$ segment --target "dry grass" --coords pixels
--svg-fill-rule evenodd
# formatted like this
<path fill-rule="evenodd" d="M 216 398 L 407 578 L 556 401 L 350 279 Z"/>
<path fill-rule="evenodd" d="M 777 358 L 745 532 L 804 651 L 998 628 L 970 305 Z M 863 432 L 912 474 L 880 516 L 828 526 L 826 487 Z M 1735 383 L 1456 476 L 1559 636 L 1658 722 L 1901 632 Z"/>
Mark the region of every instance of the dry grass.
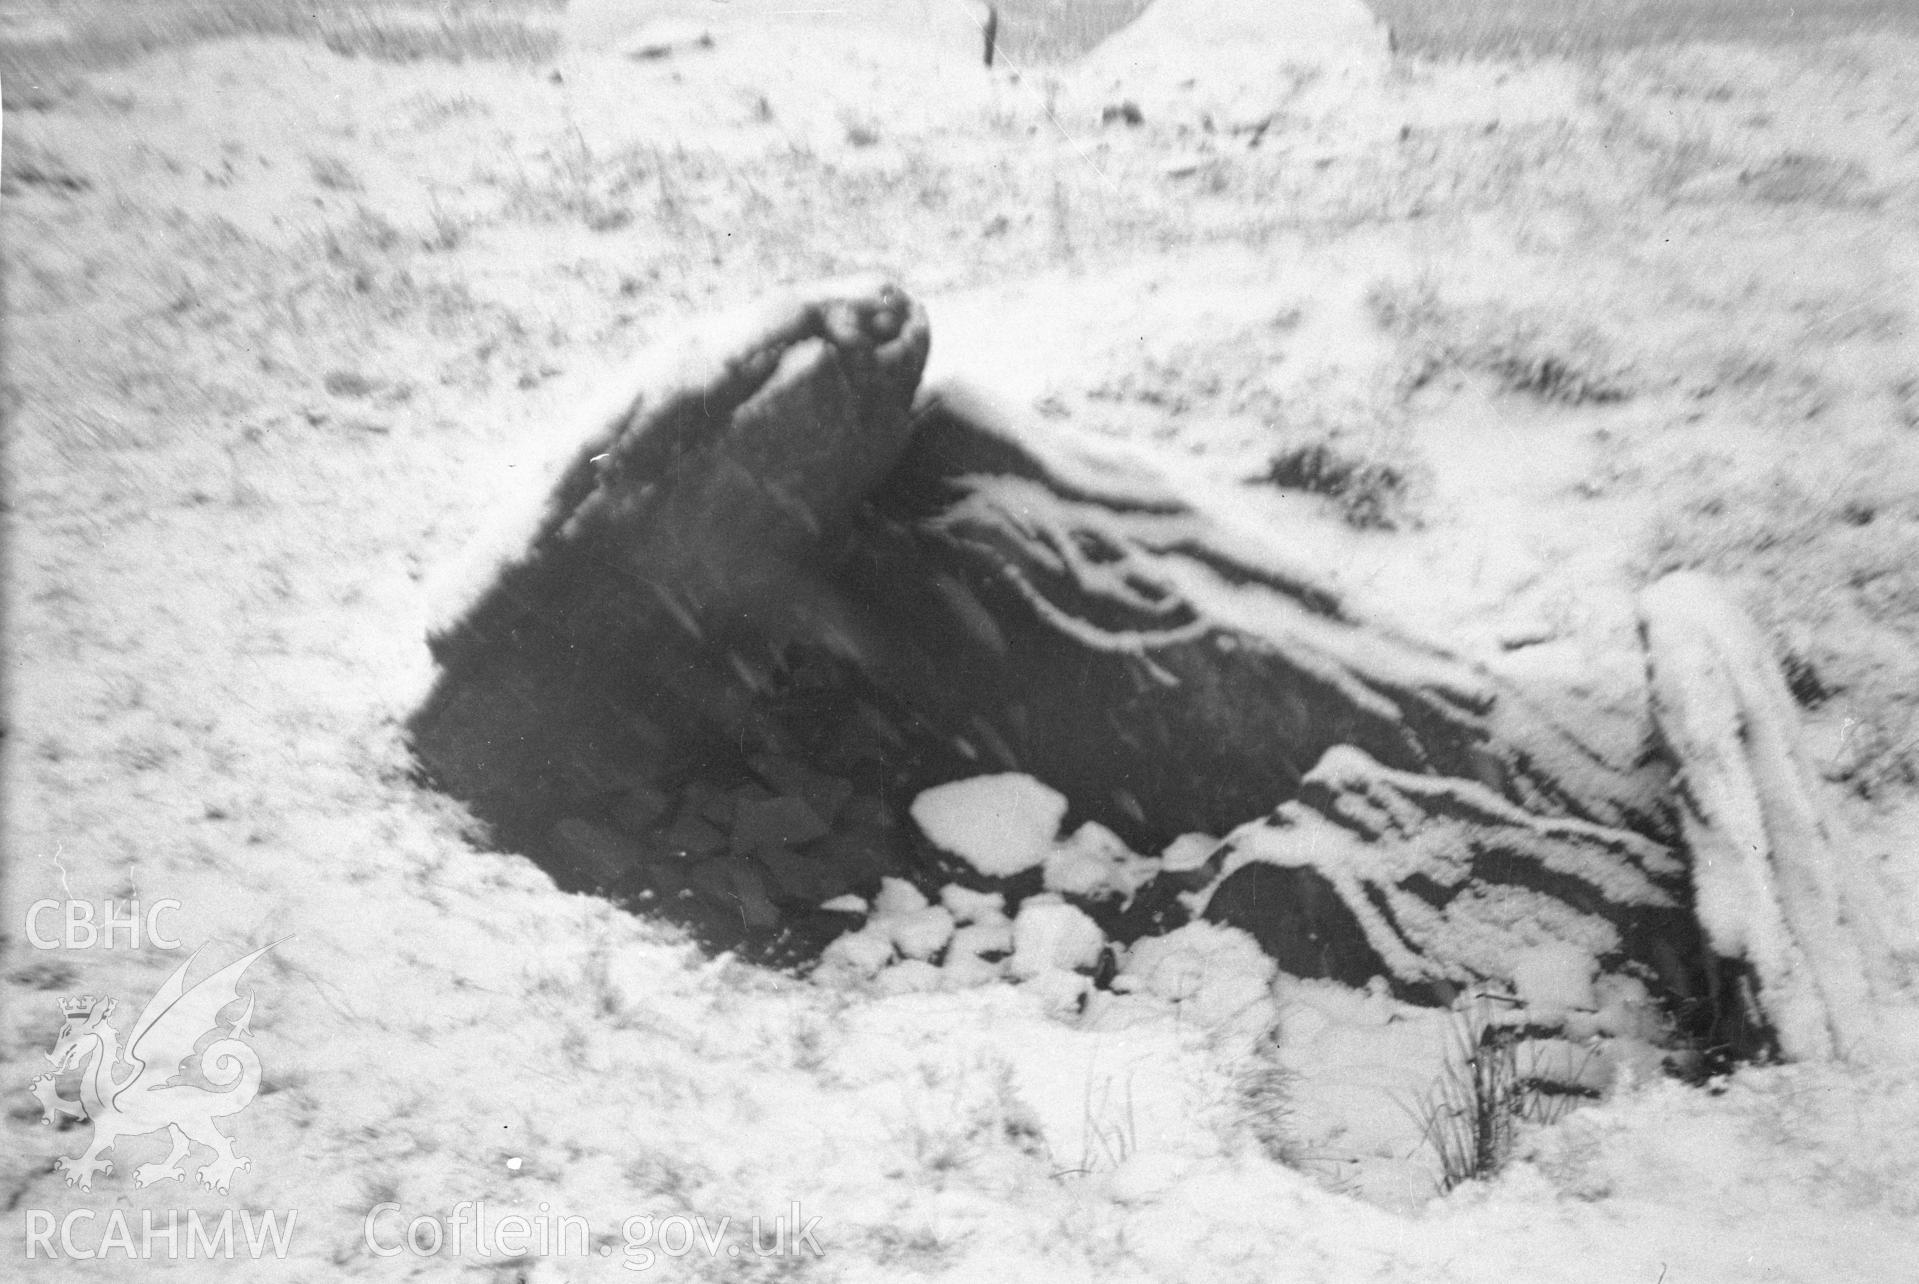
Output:
<path fill-rule="evenodd" d="M 1562 312 L 1504 305 L 1456 306 L 1443 301 L 1432 281 L 1421 280 L 1410 283 L 1380 282 L 1369 292 L 1367 304 L 1378 327 L 1401 341 L 1404 365 L 1400 380 L 1401 392 L 1413 392 L 1452 370 L 1490 375 L 1502 391 L 1522 393 L 1550 403 L 1573 406 L 1624 401 L 1636 388 L 1631 364 L 1595 326 Z"/>
<path fill-rule="evenodd" d="M 76 75 L 121 64 L 161 50 L 227 37 L 280 36 L 317 41 L 337 53 L 399 63 L 431 59 L 455 63 L 469 59 L 520 61 L 550 60 L 558 46 L 553 27 L 538 20 L 563 8 L 564 0 L 388 0 L 150 0 L 31 0 L 13 8 L 18 20 L 48 19 L 58 23 L 58 34 L 15 39 L 0 49 L 0 80 L 4 80 L 6 109 L 42 109 L 64 96 Z"/>
<path fill-rule="evenodd" d="M 1356 529 L 1391 531 L 1409 524 L 1409 465 L 1353 452 L 1335 440 L 1322 440 L 1286 447 L 1275 454 L 1268 470 L 1255 480 L 1276 486 L 1321 495 L 1333 501 L 1343 521 Z"/>
<path fill-rule="evenodd" d="M 1550 1125 L 1559 1121 L 1578 1101 L 1593 1094 L 1565 1086 L 1542 1072 L 1542 1063 L 1519 1027 L 1498 1021 L 1486 1000 L 1456 1014 L 1445 1071 L 1422 1100 L 1406 1105 L 1441 1164 L 1438 1188 L 1442 1194 L 1466 1182 L 1488 1180 L 1500 1173 L 1511 1159 L 1519 1131 L 1524 1124 Z"/>

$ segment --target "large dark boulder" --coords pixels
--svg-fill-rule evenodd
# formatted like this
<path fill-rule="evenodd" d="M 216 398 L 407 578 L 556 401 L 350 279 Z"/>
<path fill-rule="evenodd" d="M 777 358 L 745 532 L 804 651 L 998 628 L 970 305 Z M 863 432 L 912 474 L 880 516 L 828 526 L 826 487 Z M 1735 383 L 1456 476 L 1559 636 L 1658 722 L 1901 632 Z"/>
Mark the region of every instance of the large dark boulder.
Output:
<path fill-rule="evenodd" d="M 1510 954 L 1530 942 L 1564 938 L 1674 994 L 1687 993 L 1699 946 L 1666 809 L 1664 768 L 1614 760 L 1485 671 L 1360 612 L 1316 576 L 1171 486 L 1148 460 L 1000 409 L 975 389 L 917 387 L 929 340 L 925 314 L 894 287 L 869 284 L 789 305 L 687 374 L 622 391 L 617 411 L 589 428 L 535 520 L 515 528 L 430 637 L 440 678 L 408 729 L 428 774 L 569 886 L 600 889 L 671 911 L 713 942 L 800 957 L 846 925 L 818 902 L 897 873 L 930 884 L 966 875 L 916 841 L 902 816 L 917 790 L 984 771 L 1025 771 L 1071 799 L 1070 824 L 1097 819 L 1145 853 L 1188 831 L 1222 833 L 1263 816 L 1201 868 L 1163 876 L 1101 922 L 1124 936 L 1176 924 L 1210 886 L 1209 914 L 1251 930 L 1289 969 L 1441 999 L 1449 987 L 1510 974 Z"/>
<path fill-rule="evenodd" d="M 773 310 L 702 368 L 698 343 L 658 386 L 633 387 L 606 421 L 590 425 L 531 525 L 505 532 L 504 545 L 428 633 L 440 679 L 408 725 L 416 753 L 429 775 L 491 822 L 506 846 L 543 848 L 551 824 L 585 798 L 633 785 L 668 765 L 696 771 L 759 720 L 750 665 L 794 638 L 857 653 L 854 613 L 824 577 L 819 554 L 893 466 L 909 438 L 910 408 L 930 343 L 924 313 L 895 289 L 858 286 Z"/>
<path fill-rule="evenodd" d="M 1004 766 L 1041 777 L 1120 833 L 1153 842 L 1183 831 L 1221 832 L 1290 798 L 1328 749 L 1351 745 L 1393 769 L 1471 780 L 1529 812 L 1665 832 L 1662 771 L 1611 759 L 1480 668 L 1357 612 L 1334 590 L 1277 548 L 1261 545 L 1166 484 L 1146 459 L 1000 410 L 976 390 L 946 386 L 924 395 L 912 444 L 873 498 L 874 524 L 861 590 L 954 680 L 909 689 L 940 723 L 953 726 L 959 709 L 991 730 Z M 991 632 L 964 623 L 984 616 Z M 956 607 L 951 580 L 966 590 Z"/>

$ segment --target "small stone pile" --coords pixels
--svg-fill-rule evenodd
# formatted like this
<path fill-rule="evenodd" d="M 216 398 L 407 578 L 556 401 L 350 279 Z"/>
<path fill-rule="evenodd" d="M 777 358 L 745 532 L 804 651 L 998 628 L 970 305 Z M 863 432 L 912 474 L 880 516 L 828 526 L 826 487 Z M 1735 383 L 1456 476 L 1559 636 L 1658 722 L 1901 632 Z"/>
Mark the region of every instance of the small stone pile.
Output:
<path fill-rule="evenodd" d="M 1067 832 L 1068 799 L 1041 782 L 1019 772 L 972 776 L 922 791 L 910 807 L 922 869 L 941 867 L 955 877 L 931 895 L 905 878 L 885 877 L 871 906 L 852 896 L 833 907 L 864 916 L 863 925 L 832 942 L 819 959 L 825 978 L 869 980 L 888 992 L 967 988 L 1006 977 L 1040 992 L 1049 1007 L 1069 1010 L 1082 1004 L 1095 986 L 1112 985 L 1133 933 L 1123 927 L 1129 908 L 1162 876 L 1198 867 L 1218 841 L 1202 835 L 1181 836 L 1157 858 L 1134 853 L 1111 829 L 1090 820 Z"/>

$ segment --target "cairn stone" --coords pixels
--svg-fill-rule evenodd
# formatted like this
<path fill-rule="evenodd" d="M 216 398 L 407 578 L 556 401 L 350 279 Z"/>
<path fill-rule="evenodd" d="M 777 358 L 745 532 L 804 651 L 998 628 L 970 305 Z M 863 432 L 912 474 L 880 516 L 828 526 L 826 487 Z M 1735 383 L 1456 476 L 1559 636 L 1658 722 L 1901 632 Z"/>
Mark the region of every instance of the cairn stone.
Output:
<path fill-rule="evenodd" d="M 1069 830 L 1095 823 L 1135 853 L 1160 852 L 1182 834 L 1232 834 L 1210 855 L 1193 851 L 1123 897 L 1060 896 L 1120 942 L 1177 926 L 1202 902 L 1208 917 L 1247 929 L 1290 971 L 1360 984 L 1379 976 L 1405 996 L 1435 1001 L 1481 979 L 1511 980 L 1527 952 L 1561 943 L 1695 1007 L 1726 1000 L 1700 977 L 1703 953 L 1668 800 L 1668 766 L 1614 758 L 1485 670 L 1359 611 L 1318 575 L 1173 487 L 1148 459 L 999 407 L 975 387 L 918 387 L 930 341 L 926 313 L 893 285 L 865 281 L 782 306 L 666 374 L 641 378 L 578 434 L 577 448 L 531 518 L 506 525 L 429 637 L 439 677 L 408 727 L 426 773 L 492 825 L 498 844 L 536 857 L 566 886 L 599 890 L 682 917 L 711 944 L 806 958 L 847 926 L 825 903 L 915 878 L 927 893 L 952 883 L 1014 903 L 1043 893 L 1036 869 L 999 880 L 915 837 L 906 810 L 923 789 L 992 772 L 1025 772 L 1067 797 Z"/>

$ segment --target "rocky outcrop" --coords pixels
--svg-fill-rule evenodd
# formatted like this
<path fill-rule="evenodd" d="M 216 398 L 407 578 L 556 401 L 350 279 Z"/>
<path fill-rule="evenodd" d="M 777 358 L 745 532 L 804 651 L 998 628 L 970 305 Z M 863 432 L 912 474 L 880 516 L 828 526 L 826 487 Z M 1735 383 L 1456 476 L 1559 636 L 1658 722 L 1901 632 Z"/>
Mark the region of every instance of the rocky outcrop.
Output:
<path fill-rule="evenodd" d="M 1683 999 L 1694 987 L 1699 948 L 1666 814 L 1664 768 L 1612 759 L 1488 673 L 1355 609 L 1319 576 L 1167 478 L 1151 459 L 1037 424 L 960 385 L 916 388 L 930 339 L 924 312 L 891 286 L 866 282 L 784 307 L 670 374 L 643 377 L 589 425 L 535 514 L 506 527 L 430 636 L 440 678 L 409 726 L 420 761 L 437 784 L 469 802 L 505 846 L 535 855 L 567 886 L 596 889 L 679 916 L 713 944 L 803 958 L 847 926 L 824 902 L 873 893 L 888 877 L 1021 897 L 1064 895 L 1119 941 L 1178 926 L 1202 900 L 1210 917 L 1249 929 L 1288 970 L 1362 983 L 1378 975 L 1408 996 L 1435 999 L 1476 980 L 1513 977 L 1516 958 L 1542 943 L 1566 944 Z M 1089 896 L 1035 868 L 994 880 L 991 861 L 958 861 L 912 829 L 906 808 L 926 788 L 997 772 L 1024 772 L 1066 796 L 1070 831 L 1094 821 L 1115 851 L 1162 852 L 1179 834 L 1237 832 L 1209 858 L 1144 863 L 1121 895 Z"/>

